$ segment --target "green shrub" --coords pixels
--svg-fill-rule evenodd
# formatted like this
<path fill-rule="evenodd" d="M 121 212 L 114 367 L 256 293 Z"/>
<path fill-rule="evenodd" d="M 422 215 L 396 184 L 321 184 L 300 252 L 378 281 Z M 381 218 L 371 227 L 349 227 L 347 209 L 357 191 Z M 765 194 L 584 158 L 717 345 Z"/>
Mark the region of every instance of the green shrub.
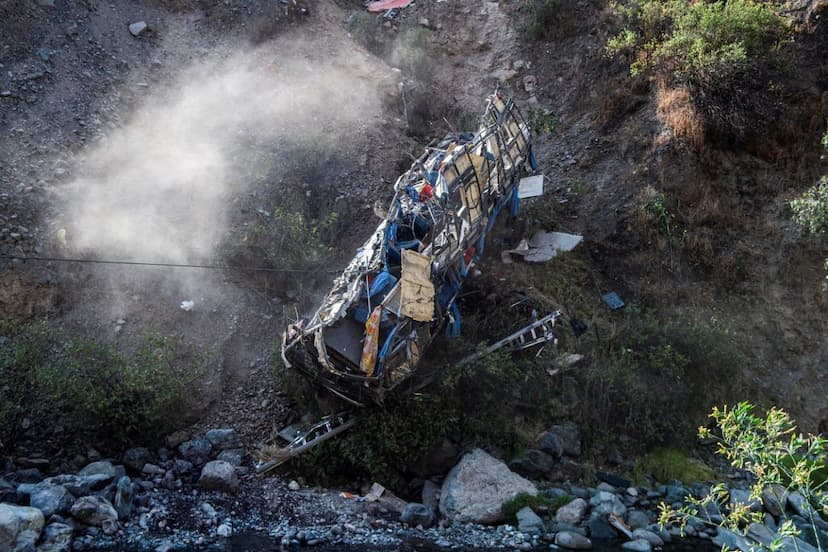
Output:
<path fill-rule="evenodd" d="M 689 458 L 676 449 L 668 448 L 659 448 L 636 460 L 633 473 L 635 481 L 646 482 L 646 475 L 651 475 L 659 482 L 666 483 L 675 480 L 688 484 L 713 480 L 714 472 L 701 461 Z"/>
<path fill-rule="evenodd" d="M 157 334 L 146 335 L 133 355 L 125 356 L 111 346 L 71 337 L 43 323 L 31 323 L 19 327 L 4 322 L 0 327 L 0 333 L 7 345 L 0 350 L 0 387 L 4 392 L 0 407 L 0 443 L 7 445 L 13 442 L 24 415 L 35 421 L 42 420 L 60 421 L 71 432 L 92 436 L 103 444 L 124 443 L 133 439 L 150 440 L 161 437 L 181 422 L 182 411 L 186 405 L 185 383 L 199 374 L 183 362 L 175 339 Z"/>
<path fill-rule="evenodd" d="M 799 197 L 791 201 L 790 205 L 793 212 L 793 220 L 804 230 L 812 234 L 824 234 L 828 226 L 828 176 L 822 176 L 818 182 Z M 821 139 L 822 146 L 828 151 L 828 130 Z M 825 262 L 826 271 L 828 269 L 828 258 Z M 828 126 L 828 120 L 825 125 Z"/>
<path fill-rule="evenodd" d="M 769 5 L 751 0 L 735 0 L 691 3 L 684 0 L 633 0 L 624 4 L 616 3 L 613 7 L 624 23 L 622 30 L 608 41 L 607 52 L 612 56 L 631 50 L 635 58 L 630 67 L 632 75 L 654 66 L 660 66 L 673 72 L 683 80 L 698 81 L 706 74 L 716 75 L 721 78 L 731 76 L 751 60 L 767 58 L 776 51 L 787 36 L 788 22 Z"/>
<path fill-rule="evenodd" d="M 687 506 L 677 509 L 664 504 L 660 505 L 660 525 L 677 524 L 683 529 L 690 520 L 740 533 L 755 550 L 799 549 L 798 545 L 790 542 L 789 538 L 798 535 L 814 543 L 821 541 L 819 526 L 828 515 L 828 490 L 825 485 L 828 472 L 828 440 L 820 436 L 798 434 L 794 423 L 786 412 L 777 408 L 770 408 L 764 416 L 755 414 L 753 405 L 742 401 L 733 407 L 713 408 L 711 416 L 716 426 L 715 431 L 704 427 L 699 429 L 699 438 L 717 438 L 719 446 L 718 451 L 733 467 L 751 472 L 751 499 L 761 501 L 762 492 L 772 485 L 782 485 L 780 499 L 792 491 L 803 496 L 805 525 L 795 524 L 784 507 L 777 532 L 772 541 L 755 542 L 756 533 L 748 530 L 752 523 L 763 523 L 764 511 L 752 512 L 749 506 L 729 507 L 727 487 L 721 483 L 715 485 L 704 499 L 687 498 Z M 722 518 L 715 521 L 707 514 L 711 509 L 722 512 Z"/>
<path fill-rule="evenodd" d="M 542 508 L 550 508 L 553 504 L 551 500 L 543 494 L 533 495 L 523 492 L 518 494 L 513 498 L 502 504 L 501 511 L 505 519 L 515 522 L 517 512 L 527 506 L 535 510 Z M 567 500 L 564 504 L 568 502 L 569 496 L 560 497 Z"/>
<path fill-rule="evenodd" d="M 527 112 L 527 122 L 532 130 L 539 134 L 551 134 L 559 124 L 558 116 L 552 111 L 547 109 L 537 109 L 529 108 Z"/>

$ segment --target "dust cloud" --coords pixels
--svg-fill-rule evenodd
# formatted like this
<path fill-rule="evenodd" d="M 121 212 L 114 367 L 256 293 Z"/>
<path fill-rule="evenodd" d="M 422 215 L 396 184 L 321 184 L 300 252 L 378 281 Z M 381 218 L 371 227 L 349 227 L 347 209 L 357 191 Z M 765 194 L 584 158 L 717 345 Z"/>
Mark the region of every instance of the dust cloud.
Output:
<path fill-rule="evenodd" d="M 365 122 L 365 114 L 380 111 L 375 82 L 353 70 L 352 60 L 331 58 L 322 63 L 294 56 L 287 60 L 271 53 L 255 52 L 221 56 L 178 71 L 177 77 L 144 100 L 122 128 L 111 131 L 105 140 L 84 152 L 76 179 L 59 192 L 67 246 L 73 252 L 101 258 L 182 263 L 209 261 L 214 258 L 216 247 L 228 230 L 228 212 L 235 198 L 248 192 L 253 182 L 279 161 L 279 148 L 290 150 L 347 143 L 348 134 Z M 249 151 L 270 148 L 270 154 L 259 159 Z"/>

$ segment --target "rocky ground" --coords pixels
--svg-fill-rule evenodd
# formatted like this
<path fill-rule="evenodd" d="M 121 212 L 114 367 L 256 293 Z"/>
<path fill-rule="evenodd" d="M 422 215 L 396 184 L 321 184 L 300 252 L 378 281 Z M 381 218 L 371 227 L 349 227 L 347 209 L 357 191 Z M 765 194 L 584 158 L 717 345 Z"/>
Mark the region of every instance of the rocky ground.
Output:
<path fill-rule="evenodd" d="M 700 516 L 713 523 L 692 522 L 684 528 L 657 525 L 659 503 L 682 507 L 687 496 L 702 498 L 711 490 L 705 482 L 683 485 L 679 481 L 645 488 L 609 474 L 600 474 L 597 487 L 581 486 L 575 480 L 558 483 L 532 481 L 512 471 L 504 463 L 478 448 L 465 455 L 440 484 L 426 481 L 420 502 L 406 502 L 376 483 L 362 494 L 307 488 L 294 481 L 256 477 L 235 430 L 214 429 L 183 442 L 181 433 L 168 437 L 167 447 L 152 451 L 145 448 L 128 449 L 120 458 L 94 460 L 75 473 L 46 476 L 47 465 L 29 458 L 29 468 L 12 469 L 0 483 L 0 550 L 58 552 L 73 550 L 114 549 L 166 550 L 220 547 L 224 538 L 247 533 L 261 535 L 284 547 L 334 545 L 381 547 L 421 542 L 441 548 L 518 549 L 591 549 L 594 545 L 616 543 L 624 550 L 649 551 L 677 539 L 706 540 L 748 550 L 745 538 L 714 526 L 725 510 L 745 504 L 753 511 L 764 511 L 764 525 L 751 526 L 750 536 L 762 543 L 770 539 L 783 517 L 808 530 L 807 510 L 800 495 L 769 488 L 760 501 L 750 500 L 747 479 L 732 471 L 728 502 L 722 509 L 710 508 Z M 572 426 L 555 426 L 542 437 L 531 458 L 548 457 L 549 464 L 577 463 L 581 434 Z M 542 504 L 518 509 L 514 520 L 506 519 L 500 507 L 520 494 L 546 497 Z M 819 539 L 828 539 L 828 523 L 818 520 Z M 797 540 L 798 551 L 812 550 L 812 544 Z M 803 531 L 802 539 L 816 544 L 812 532 Z M 514 463 L 513 467 L 524 473 L 525 467 Z"/>

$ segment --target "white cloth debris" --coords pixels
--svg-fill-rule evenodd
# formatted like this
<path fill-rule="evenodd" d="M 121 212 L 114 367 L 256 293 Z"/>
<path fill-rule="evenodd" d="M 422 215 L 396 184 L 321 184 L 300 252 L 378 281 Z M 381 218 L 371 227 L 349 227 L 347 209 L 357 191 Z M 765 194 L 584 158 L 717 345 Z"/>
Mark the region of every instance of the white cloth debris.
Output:
<path fill-rule="evenodd" d="M 193 310 L 194 306 L 194 301 L 190 300 L 185 300 L 181 302 L 180 307 L 183 310 L 189 312 Z"/>

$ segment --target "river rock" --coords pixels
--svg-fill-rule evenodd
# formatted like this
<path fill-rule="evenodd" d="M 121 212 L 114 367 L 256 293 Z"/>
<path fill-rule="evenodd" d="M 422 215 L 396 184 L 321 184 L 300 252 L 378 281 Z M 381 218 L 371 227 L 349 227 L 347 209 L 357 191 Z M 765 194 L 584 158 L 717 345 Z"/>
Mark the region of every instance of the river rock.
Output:
<path fill-rule="evenodd" d="M 773 484 L 766 487 L 762 490 L 761 497 L 765 510 L 777 518 L 782 515 L 786 509 L 788 497 L 787 496 L 787 489 L 783 486 L 779 484 Z"/>
<path fill-rule="evenodd" d="M 518 523 L 518 528 L 521 532 L 534 535 L 541 535 L 545 533 L 545 529 L 543 521 L 528 505 L 517 512 L 516 516 Z"/>
<path fill-rule="evenodd" d="M 598 491 L 590 500 L 590 504 L 593 508 L 592 512 L 601 515 L 607 515 L 611 513 L 619 517 L 623 517 L 626 513 L 626 507 L 621 501 L 616 494 L 606 491 Z"/>
<path fill-rule="evenodd" d="M 547 432 L 556 435 L 560 442 L 562 449 L 562 453 L 566 455 L 575 457 L 580 456 L 582 449 L 582 433 L 579 427 L 575 423 L 567 422 L 567 423 L 551 426 Z M 543 441 L 546 435 L 540 439 Z"/>
<path fill-rule="evenodd" d="M 215 449 L 222 450 L 229 449 L 240 448 L 241 446 L 238 436 L 235 430 L 230 428 L 224 428 L 220 429 L 211 429 L 206 434 L 207 439 Z"/>
<path fill-rule="evenodd" d="M 649 519 L 647 514 L 639 510 L 628 510 L 626 520 L 628 526 L 633 530 L 641 528 L 645 528 L 649 523 Z"/>
<path fill-rule="evenodd" d="M 421 526 L 424 528 L 429 528 L 435 523 L 435 515 L 433 510 L 424 504 L 418 503 L 408 503 L 403 510 L 400 518 L 402 522 L 412 527 Z"/>
<path fill-rule="evenodd" d="M 16 502 L 17 498 L 17 490 L 15 486 L 6 480 L 0 477 L 0 503 L 5 502 Z"/>
<path fill-rule="evenodd" d="M 788 503 L 797 514 L 804 517 L 809 517 L 809 512 L 813 510 L 813 509 L 806 499 L 797 491 L 789 492 L 787 499 Z"/>
<path fill-rule="evenodd" d="M 40 509 L 46 519 L 56 513 L 65 513 L 69 511 L 74 501 L 73 495 L 63 486 L 39 484 L 38 489 L 31 493 L 29 502 L 30 506 Z"/>
<path fill-rule="evenodd" d="M 563 531 L 556 534 L 554 542 L 555 545 L 568 549 L 583 550 L 587 550 L 592 548 L 592 543 L 588 538 L 577 533 L 567 531 Z"/>
<path fill-rule="evenodd" d="M 421 495 L 422 499 L 422 503 L 435 512 L 439 509 L 439 498 L 440 488 L 437 484 L 430 480 L 426 480 L 424 483 Z"/>
<path fill-rule="evenodd" d="M 117 521 L 118 517 L 118 513 L 109 501 L 99 496 L 93 495 L 89 495 L 77 499 L 70 510 L 73 517 L 84 524 L 93 526 L 102 527 L 105 521 Z"/>
<path fill-rule="evenodd" d="M 493 523 L 502 519 L 501 505 L 513 498 L 520 493 L 526 493 L 535 496 L 539 493 L 535 484 L 514 473 L 502 462 L 480 449 L 475 449 L 463 457 L 459 463 L 452 469 L 446 477 L 442 487 L 439 508 L 444 517 L 462 523 Z"/>
<path fill-rule="evenodd" d="M 538 449 L 530 449 L 522 456 L 513 460 L 509 463 L 509 468 L 519 474 L 529 477 L 536 478 L 544 477 L 555 470 L 558 461 L 550 455 Z"/>
<path fill-rule="evenodd" d="M 0 504 L 0 550 L 11 550 L 18 538 L 20 534 L 26 531 L 32 531 L 39 535 L 43 528 L 45 522 L 44 517 L 41 511 L 35 508 L 5 504 Z"/>
<path fill-rule="evenodd" d="M 588 505 L 585 499 L 577 498 L 558 509 L 555 515 L 556 522 L 577 525 L 582 521 L 586 513 Z"/>
<path fill-rule="evenodd" d="M 73 530 L 71 526 L 63 523 L 50 523 L 43 531 L 43 539 L 36 552 L 69 552 L 71 548 L 71 541 Z"/>
<path fill-rule="evenodd" d="M 612 540 L 617 538 L 617 533 L 614 528 L 610 525 L 605 516 L 597 514 L 594 511 L 591 515 L 587 525 L 589 529 L 589 534 L 592 539 L 599 540 Z"/>
<path fill-rule="evenodd" d="M 140 473 L 151 458 L 151 453 L 146 447 L 136 447 L 126 451 L 123 456 L 123 461 L 124 465 L 136 472 Z"/>
<path fill-rule="evenodd" d="M 239 481 L 234 466 L 225 461 L 215 460 L 208 463 L 203 467 L 199 481 L 199 485 L 206 490 L 215 490 L 225 492 L 235 492 L 239 487 Z"/>
<path fill-rule="evenodd" d="M 646 540 L 642 539 L 637 539 L 630 541 L 626 542 L 621 545 L 622 549 L 629 550 L 636 552 L 650 552 L 652 548 L 650 543 Z"/>
<path fill-rule="evenodd" d="M 756 512 L 762 509 L 761 503 L 757 499 L 750 497 L 750 491 L 741 489 L 731 489 L 729 492 L 729 506 L 732 510 L 736 505 L 747 505 L 752 512 Z"/>
<path fill-rule="evenodd" d="M 653 532 L 643 528 L 638 528 L 633 531 L 633 539 L 640 540 L 646 540 L 653 547 L 661 547 L 664 545 L 664 541 L 660 536 Z"/>
<path fill-rule="evenodd" d="M 131 480 L 128 476 L 123 476 L 118 481 L 114 498 L 114 507 L 118 515 L 118 519 L 125 521 L 131 517 L 134 497 L 134 487 Z"/>
<path fill-rule="evenodd" d="M 202 438 L 195 438 L 180 444 L 178 448 L 179 454 L 184 458 L 192 463 L 196 466 L 200 466 L 206 463 L 209 459 L 212 449 L 212 445 L 209 440 Z"/>
<path fill-rule="evenodd" d="M 107 482 L 108 481 L 114 480 L 119 474 L 115 466 L 111 462 L 104 460 L 92 462 L 79 471 L 78 475 L 82 477 L 105 477 Z"/>
<path fill-rule="evenodd" d="M 233 449 L 222 450 L 217 457 L 217 460 L 219 460 L 227 462 L 234 466 L 241 466 L 245 455 L 244 449 L 240 448 L 235 448 Z"/>
<path fill-rule="evenodd" d="M 559 437 L 556 433 L 550 432 L 546 432 L 538 441 L 537 448 L 555 458 L 560 458 L 563 453 L 563 446 Z"/>

